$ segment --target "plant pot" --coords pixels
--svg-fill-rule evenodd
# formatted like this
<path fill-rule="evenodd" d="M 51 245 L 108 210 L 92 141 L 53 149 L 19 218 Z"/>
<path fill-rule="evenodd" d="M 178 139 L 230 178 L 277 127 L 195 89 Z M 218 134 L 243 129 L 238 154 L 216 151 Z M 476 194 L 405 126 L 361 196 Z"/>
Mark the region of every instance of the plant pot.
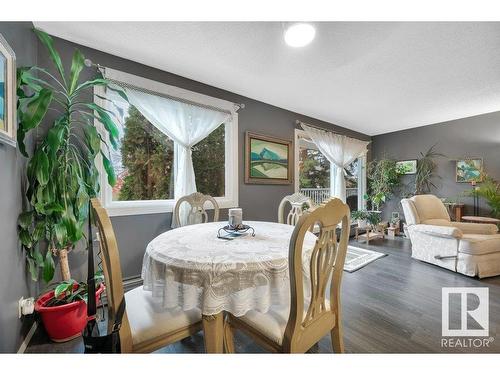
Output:
<path fill-rule="evenodd" d="M 367 220 L 358 219 L 357 222 L 357 224 L 359 228 L 363 228 L 367 227 Z"/>
<path fill-rule="evenodd" d="M 87 322 L 87 304 L 81 300 L 64 305 L 48 307 L 44 305 L 54 296 L 54 291 L 50 291 L 39 297 L 35 304 L 35 309 L 40 315 L 44 326 L 51 340 L 57 342 L 65 342 L 80 336 Z M 96 291 L 96 302 L 100 295 L 104 290 L 104 286 L 102 283 Z"/>

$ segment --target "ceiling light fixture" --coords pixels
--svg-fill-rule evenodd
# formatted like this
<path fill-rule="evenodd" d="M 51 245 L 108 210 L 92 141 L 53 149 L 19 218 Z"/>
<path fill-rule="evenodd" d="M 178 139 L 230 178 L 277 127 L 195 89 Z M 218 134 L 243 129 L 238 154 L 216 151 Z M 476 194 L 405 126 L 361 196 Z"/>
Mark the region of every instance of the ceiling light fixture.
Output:
<path fill-rule="evenodd" d="M 284 37 L 285 41 L 289 46 L 297 48 L 298 47 L 303 47 L 309 44 L 314 39 L 316 31 L 313 25 L 306 23 L 292 23 L 285 29 L 284 33 Z"/>

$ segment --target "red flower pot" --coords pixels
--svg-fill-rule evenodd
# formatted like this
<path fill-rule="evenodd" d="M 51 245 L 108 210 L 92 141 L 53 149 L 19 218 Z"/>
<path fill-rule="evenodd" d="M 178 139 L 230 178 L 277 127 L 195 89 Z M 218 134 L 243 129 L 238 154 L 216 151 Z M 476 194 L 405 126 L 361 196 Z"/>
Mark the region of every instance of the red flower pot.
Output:
<path fill-rule="evenodd" d="M 87 322 L 87 306 L 85 302 L 81 300 L 64 305 L 47 307 L 46 304 L 54 295 L 54 291 L 50 291 L 41 296 L 35 303 L 35 309 L 40 315 L 44 326 L 51 340 L 58 342 L 64 342 L 80 336 Z M 104 290 L 104 286 L 102 283 L 96 291 L 96 302 L 100 295 Z"/>

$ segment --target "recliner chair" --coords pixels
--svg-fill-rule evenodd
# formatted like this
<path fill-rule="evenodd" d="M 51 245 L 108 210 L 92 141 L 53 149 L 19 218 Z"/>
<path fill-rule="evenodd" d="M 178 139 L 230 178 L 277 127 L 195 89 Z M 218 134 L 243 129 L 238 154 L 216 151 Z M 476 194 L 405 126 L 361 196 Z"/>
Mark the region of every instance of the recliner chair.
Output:
<path fill-rule="evenodd" d="M 482 224 L 459 222 L 452 222 L 446 208 L 440 199 L 433 195 L 417 195 L 401 201 L 412 246 L 412 257 L 430 263 L 470 276 L 487 277 L 500 275 L 500 237 L 497 226 L 493 224 Z"/>

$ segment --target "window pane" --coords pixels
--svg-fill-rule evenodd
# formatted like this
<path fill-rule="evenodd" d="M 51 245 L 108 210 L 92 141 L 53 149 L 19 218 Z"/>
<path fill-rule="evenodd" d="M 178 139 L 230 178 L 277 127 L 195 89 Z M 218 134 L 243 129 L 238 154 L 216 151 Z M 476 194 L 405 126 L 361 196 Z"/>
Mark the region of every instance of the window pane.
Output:
<path fill-rule="evenodd" d="M 358 183 L 360 163 L 359 159 L 357 159 L 349 165 L 345 170 L 346 186 L 346 202 L 349 206 L 351 210 L 358 210 Z"/>
<path fill-rule="evenodd" d="M 215 197 L 221 197 L 225 196 L 225 127 L 223 123 L 206 138 L 194 146 L 192 156 L 197 188 L 197 191 Z"/>
<path fill-rule="evenodd" d="M 330 196 L 330 164 L 323 154 L 317 150 L 301 146 L 299 146 L 299 188 L 301 193 L 311 198 L 317 205 Z"/>
<path fill-rule="evenodd" d="M 120 135 L 119 146 L 117 150 L 111 150 L 112 163 L 118 178 L 112 194 L 114 201 L 152 200 L 167 199 L 173 199 L 173 141 L 155 127 L 134 107 L 125 102 L 119 100 L 115 94 L 112 100 L 116 105 L 115 112 L 122 121 L 118 124 Z"/>

